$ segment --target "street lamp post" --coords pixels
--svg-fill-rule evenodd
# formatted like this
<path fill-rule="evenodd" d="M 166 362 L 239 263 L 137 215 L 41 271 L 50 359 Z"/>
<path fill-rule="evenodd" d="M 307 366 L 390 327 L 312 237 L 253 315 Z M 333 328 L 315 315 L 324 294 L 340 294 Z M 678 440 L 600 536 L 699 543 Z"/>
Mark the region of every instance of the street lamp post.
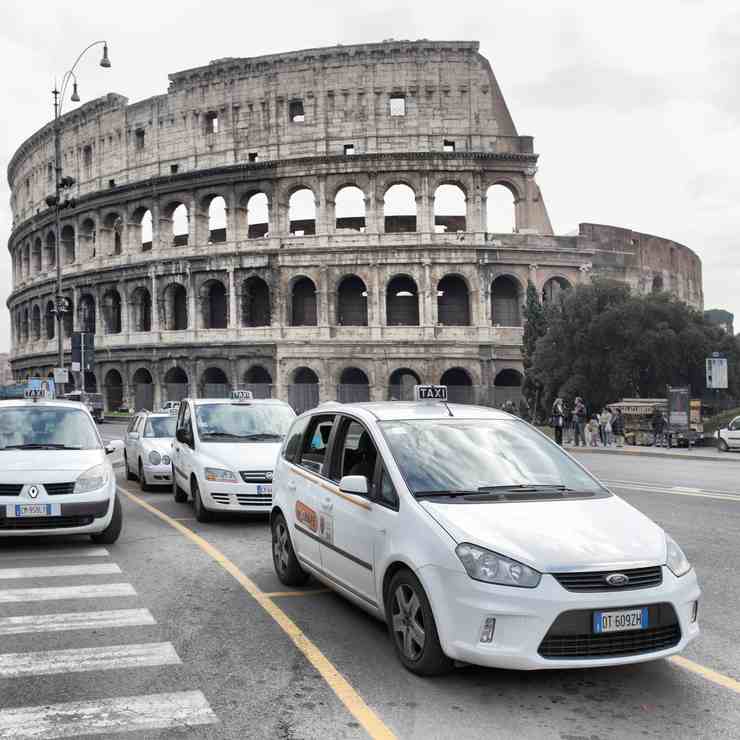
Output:
<path fill-rule="evenodd" d="M 47 204 L 55 206 L 56 253 L 56 293 L 53 312 L 56 318 L 57 330 L 58 368 L 64 368 L 64 349 L 63 324 L 64 314 L 70 310 L 69 300 L 63 295 L 62 270 L 61 208 L 74 206 L 74 199 L 67 199 L 62 203 L 62 190 L 68 191 L 74 184 L 74 178 L 62 176 L 61 129 L 61 118 L 65 92 L 70 80 L 73 79 L 73 91 L 71 97 L 72 102 L 79 102 L 77 79 L 74 71 L 84 54 L 94 46 L 103 45 L 103 54 L 99 65 L 108 69 L 111 65 L 109 58 L 107 40 L 98 40 L 89 45 L 80 53 L 72 66 L 63 76 L 60 90 L 55 87 L 52 91 L 54 103 L 54 139 L 55 161 L 55 193 L 47 199 Z M 83 380 L 85 368 L 81 368 Z"/>

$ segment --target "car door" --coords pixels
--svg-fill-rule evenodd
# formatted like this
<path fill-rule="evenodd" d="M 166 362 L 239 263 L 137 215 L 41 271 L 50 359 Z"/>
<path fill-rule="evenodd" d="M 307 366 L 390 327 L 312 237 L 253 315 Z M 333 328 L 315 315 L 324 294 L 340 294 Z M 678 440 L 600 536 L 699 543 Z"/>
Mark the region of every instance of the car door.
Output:
<path fill-rule="evenodd" d="M 176 436 L 173 442 L 173 465 L 176 482 L 185 491 L 190 492 L 189 480 L 193 468 L 194 438 L 191 409 L 189 403 L 183 403 L 180 408 L 176 430 Z"/>
<path fill-rule="evenodd" d="M 390 476 L 379 454 L 375 472 L 375 480 L 371 490 L 373 532 L 373 563 L 375 571 L 376 593 L 380 593 L 382 586 L 378 581 L 378 573 L 384 573 L 389 563 L 390 554 L 399 551 L 400 547 L 398 540 L 405 535 L 399 530 L 398 521 L 400 504 L 398 494 Z"/>
<path fill-rule="evenodd" d="M 728 426 L 727 435 L 726 439 L 729 447 L 736 448 L 740 448 L 740 417 L 736 417 Z"/>
<path fill-rule="evenodd" d="M 293 516 L 294 520 L 294 546 L 300 558 L 318 570 L 322 570 L 320 543 L 326 522 L 321 517 L 319 506 L 323 496 L 330 491 L 328 479 L 324 477 L 324 466 L 336 418 L 335 414 L 319 414 L 310 418 L 302 439 L 300 448 L 290 470 L 287 484 L 294 502 Z"/>
<path fill-rule="evenodd" d="M 362 423 L 350 417 L 343 416 L 337 428 L 332 444 L 330 467 L 330 477 L 335 485 L 333 492 L 322 492 L 320 504 L 320 523 L 322 567 L 329 576 L 369 604 L 377 605 L 374 571 L 375 521 L 372 499 L 377 457 L 377 451 L 370 432 Z M 368 481 L 368 492 L 366 496 L 341 491 L 338 484 L 345 475 L 363 475 Z"/>
<path fill-rule="evenodd" d="M 132 420 L 127 430 L 125 441 L 125 450 L 127 459 L 132 472 L 136 472 L 138 463 L 137 460 L 137 441 L 139 437 L 139 433 L 137 430 L 141 420 L 141 414 L 137 413 Z"/>

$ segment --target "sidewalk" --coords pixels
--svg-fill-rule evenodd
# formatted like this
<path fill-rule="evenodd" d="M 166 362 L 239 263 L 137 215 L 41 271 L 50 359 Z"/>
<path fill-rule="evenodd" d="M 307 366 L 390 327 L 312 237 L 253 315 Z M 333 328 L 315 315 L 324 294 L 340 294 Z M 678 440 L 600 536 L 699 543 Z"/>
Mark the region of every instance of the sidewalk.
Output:
<path fill-rule="evenodd" d="M 740 453 L 734 452 L 720 452 L 715 448 L 711 447 L 675 448 L 659 448 L 636 446 L 626 446 L 622 448 L 612 447 L 607 448 L 599 447 L 576 447 L 572 445 L 565 445 L 564 449 L 571 453 L 580 454 L 592 454 L 634 456 L 701 461 L 740 463 Z"/>

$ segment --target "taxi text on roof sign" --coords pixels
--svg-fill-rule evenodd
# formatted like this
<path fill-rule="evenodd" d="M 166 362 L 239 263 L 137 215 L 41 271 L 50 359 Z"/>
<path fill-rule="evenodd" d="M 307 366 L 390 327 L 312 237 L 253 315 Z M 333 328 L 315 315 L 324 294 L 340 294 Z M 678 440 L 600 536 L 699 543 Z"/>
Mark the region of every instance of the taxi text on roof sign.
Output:
<path fill-rule="evenodd" d="M 233 390 L 231 393 L 231 399 L 240 402 L 248 401 L 253 399 L 253 392 L 246 390 Z"/>
<path fill-rule="evenodd" d="M 447 390 L 447 386 L 443 385 L 416 385 L 414 389 L 415 400 L 420 401 L 426 400 L 441 401 L 447 401 L 448 397 Z"/>
<path fill-rule="evenodd" d="M 24 392 L 24 398 L 34 400 L 44 399 L 45 400 L 54 400 L 55 396 L 55 385 L 53 379 L 42 380 L 38 378 L 29 378 L 27 386 Z"/>

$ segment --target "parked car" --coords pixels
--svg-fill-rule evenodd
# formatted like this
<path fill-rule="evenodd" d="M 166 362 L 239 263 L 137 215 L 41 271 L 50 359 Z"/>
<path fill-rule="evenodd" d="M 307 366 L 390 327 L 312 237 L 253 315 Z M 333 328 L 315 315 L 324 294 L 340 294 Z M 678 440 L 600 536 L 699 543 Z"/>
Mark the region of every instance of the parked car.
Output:
<path fill-rule="evenodd" d="M 138 480 L 142 490 L 147 490 L 152 485 L 172 485 L 171 469 L 172 444 L 175 433 L 176 417 L 168 413 L 155 413 L 144 411 L 136 414 L 128 426 L 125 438 L 124 463 L 127 480 Z"/>
<path fill-rule="evenodd" d="M 718 449 L 723 452 L 727 452 L 736 449 L 740 449 L 740 415 L 732 420 L 729 424 L 717 430 L 716 434 Z"/>

